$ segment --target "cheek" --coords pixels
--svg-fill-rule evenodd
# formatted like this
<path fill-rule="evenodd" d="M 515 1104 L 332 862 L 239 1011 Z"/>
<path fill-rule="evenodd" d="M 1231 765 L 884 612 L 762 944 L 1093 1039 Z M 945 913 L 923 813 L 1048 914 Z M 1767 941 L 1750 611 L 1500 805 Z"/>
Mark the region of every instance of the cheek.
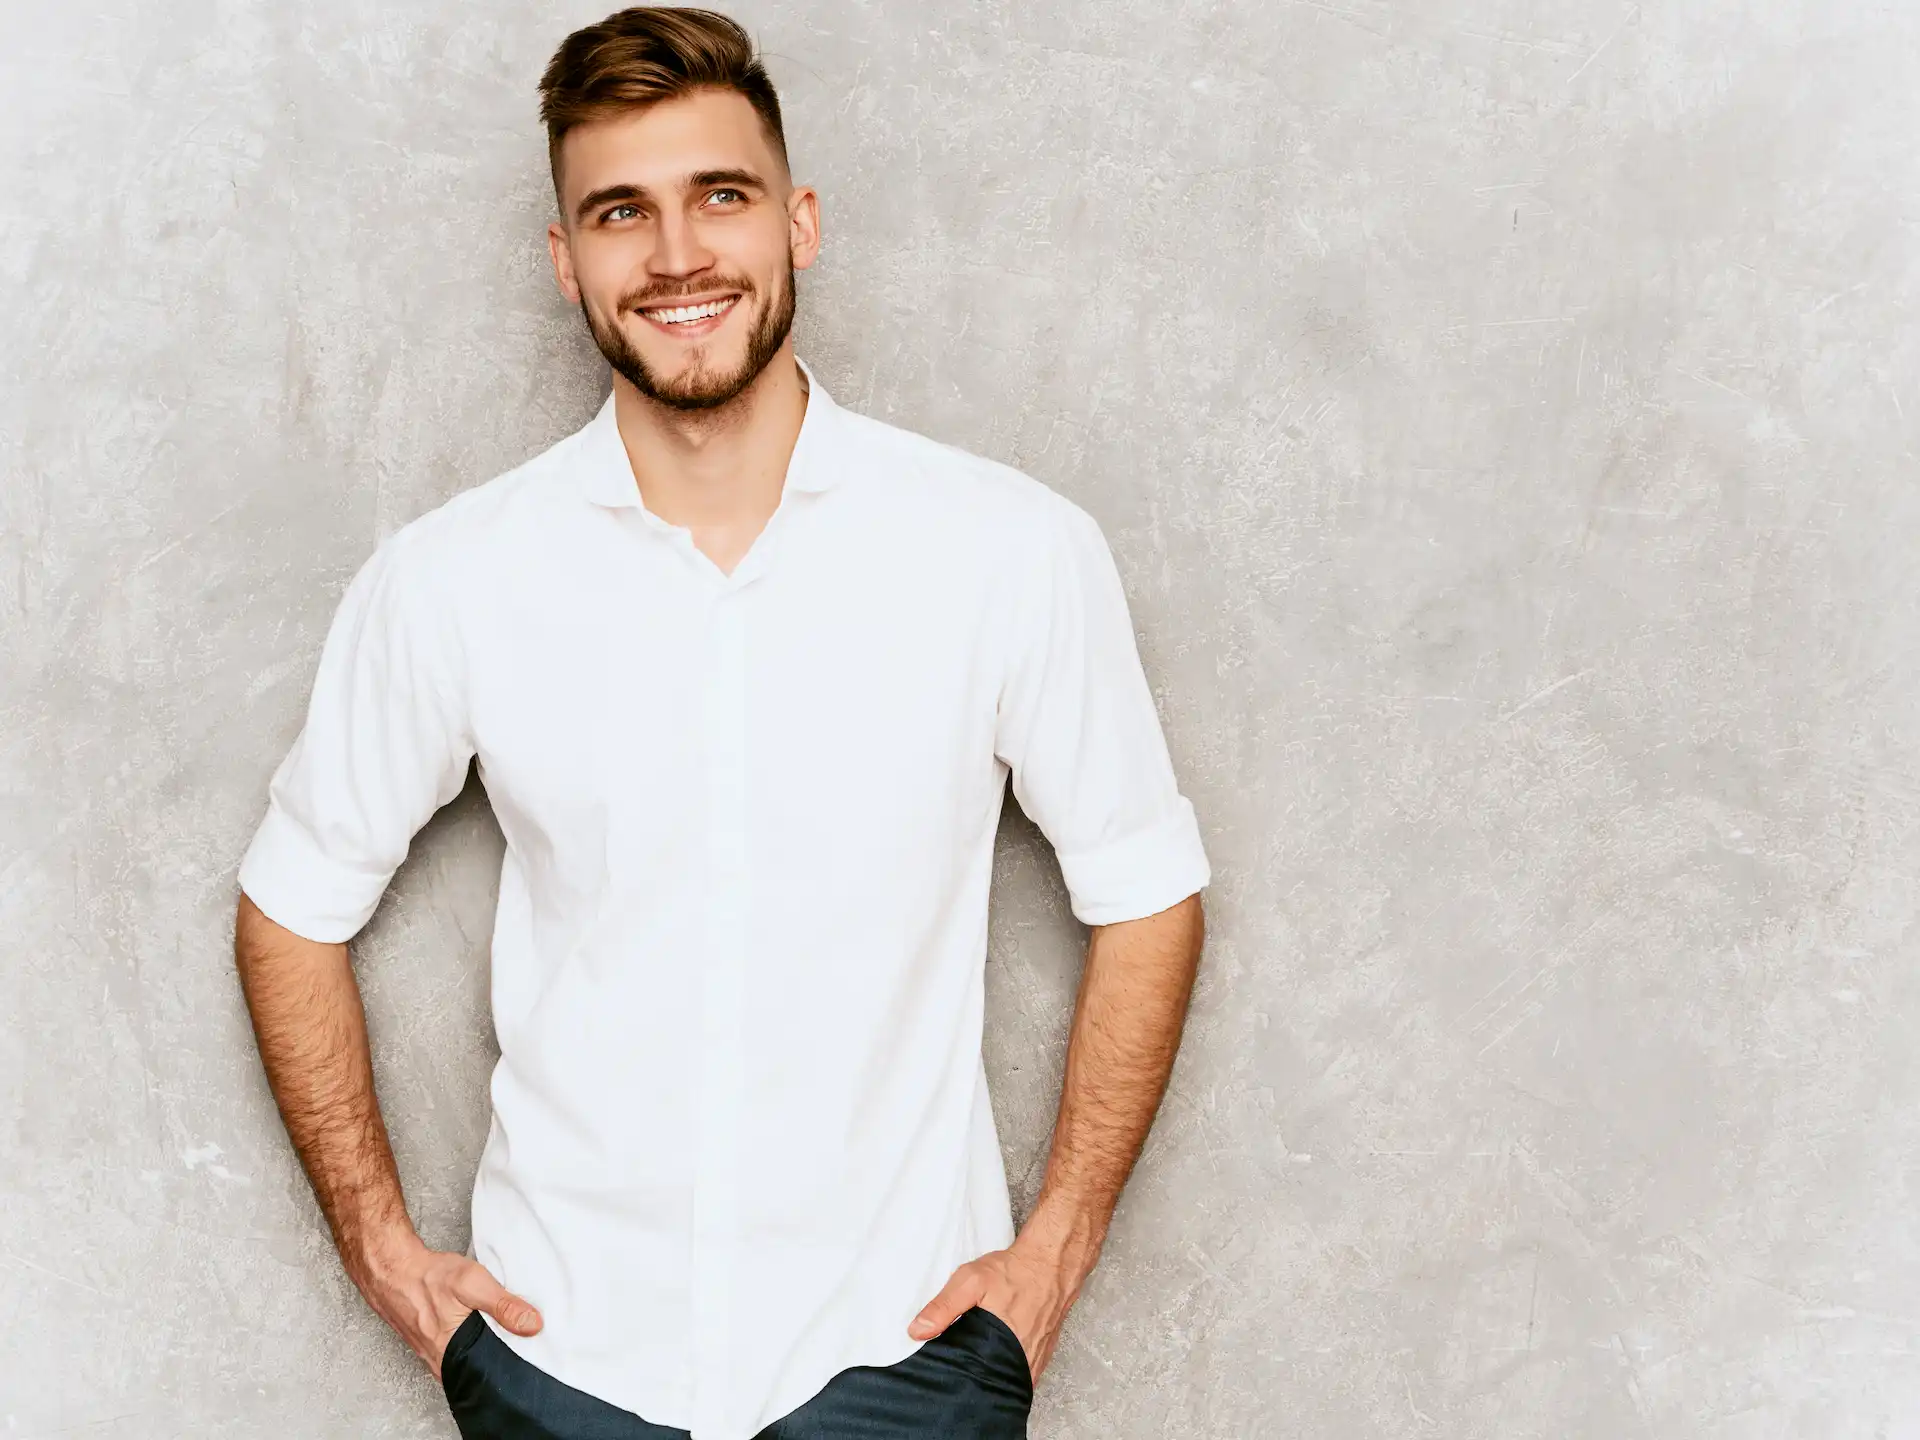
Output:
<path fill-rule="evenodd" d="M 572 252 L 575 285 L 597 314 L 610 318 L 616 315 L 621 299 L 647 284 L 646 254 L 644 244 L 639 237 L 597 236 L 585 243 L 576 243 Z"/>
<path fill-rule="evenodd" d="M 724 267 L 734 273 L 750 277 L 763 295 L 775 295 L 789 268 L 792 255 L 785 223 L 783 219 L 778 227 L 755 225 L 751 233 L 740 233 L 712 246 Z"/>

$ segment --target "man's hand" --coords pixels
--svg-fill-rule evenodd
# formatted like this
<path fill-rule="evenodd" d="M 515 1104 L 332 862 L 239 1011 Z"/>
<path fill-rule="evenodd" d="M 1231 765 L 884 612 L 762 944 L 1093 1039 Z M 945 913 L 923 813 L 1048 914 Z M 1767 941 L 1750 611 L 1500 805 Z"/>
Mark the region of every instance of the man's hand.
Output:
<path fill-rule="evenodd" d="M 1066 1314 L 1078 1295 L 1088 1267 L 1061 1259 L 1056 1251 L 1023 1245 L 1018 1238 L 1010 1248 L 990 1252 L 958 1268 L 940 1292 L 908 1326 L 909 1337 L 923 1341 L 941 1333 L 975 1304 L 1004 1320 L 1022 1342 L 1035 1383 L 1050 1362 Z"/>
<path fill-rule="evenodd" d="M 422 1242 L 354 1277 L 369 1305 L 422 1357 L 437 1380 L 441 1378 L 441 1362 L 453 1333 L 475 1309 L 483 1311 L 516 1335 L 537 1334 L 543 1323 L 539 1312 L 526 1300 L 510 1292 L 479 1262 L 463 1254 L 430 1250 Z"/>

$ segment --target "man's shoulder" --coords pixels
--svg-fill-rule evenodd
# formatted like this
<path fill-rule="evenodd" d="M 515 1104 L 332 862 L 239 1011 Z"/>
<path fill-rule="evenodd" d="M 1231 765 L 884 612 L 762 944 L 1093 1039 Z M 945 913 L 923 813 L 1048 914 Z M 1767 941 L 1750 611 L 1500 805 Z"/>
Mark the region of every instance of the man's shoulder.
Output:
<path fill-rule="evenodd" d="M 880 485 L 930 505 L 978 514 L 985 518 L 1038 527 L 1080 508 L 1062 492 L 1018 467 L 894 423 L 845 409 L 849 437 L 862 456 L 863 467 Z"/>
<path fill-rule="evenodd" d="M 400 526 L 382 543 L 415 567 L 458 566 L 496 552 L 500 545 L 522 545 L 539 532 L 541 519 L 554 513 L 556 492 L 568 482 L 568 452 L 578 443 L 580 432 L 576 430 L 508 469 L 458 491 Z"/>

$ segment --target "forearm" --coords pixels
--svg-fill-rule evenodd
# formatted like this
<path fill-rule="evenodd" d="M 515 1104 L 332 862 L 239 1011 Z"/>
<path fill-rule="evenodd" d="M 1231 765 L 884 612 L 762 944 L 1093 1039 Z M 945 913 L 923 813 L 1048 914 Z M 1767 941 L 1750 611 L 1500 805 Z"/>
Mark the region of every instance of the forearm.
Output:
<path fill-rule="evenodd" d="M 1069 1269 L 1088 1272 L 1096 1261 L 1120 1194 L 1137 1159 L 1161 1101 L 1179 1045 L 1204 936 L 1202 902 L 1197 894 L 1159 914 L 1093 929 L 1070 1033 L 1063 1089 L 1053 1141 L 1039 1197 L 1018 1239 L 1024 1248 L 1051 1255 Z"/>
<path fill-rule="evenodd" d="M 242 894 L 236 920 L 235 959 L 268 1080 L 283 1119 L 349 1275 L 364 1289 L 370 1272 L 383 1258 L 419 1244 L 408 1215 L 391 1149 L 375 1095 L 363 1008 L 345 945 L 310 941 L 275 923 Z"/>

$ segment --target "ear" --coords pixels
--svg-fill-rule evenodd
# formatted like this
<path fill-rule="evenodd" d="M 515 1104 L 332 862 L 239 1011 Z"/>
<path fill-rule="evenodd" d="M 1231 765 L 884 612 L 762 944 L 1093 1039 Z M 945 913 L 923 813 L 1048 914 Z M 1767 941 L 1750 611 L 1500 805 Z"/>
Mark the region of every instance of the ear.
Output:
<path fill-rule="evenodd" d="M 812 187 L 796 187 L 788 198 L 790 258 L 793 268 L 797 270 L 809 268 L 818 256 L 821 243 L 819 207 L 817 193 Z"/>
<path fill-rule="evenodd" d="M 560 221 L 550 222 L 547 233 L 557 286 L 570 303 L 577 305 L 580 301 L 580 291 L 574 272 L 569 235 Z"/>

